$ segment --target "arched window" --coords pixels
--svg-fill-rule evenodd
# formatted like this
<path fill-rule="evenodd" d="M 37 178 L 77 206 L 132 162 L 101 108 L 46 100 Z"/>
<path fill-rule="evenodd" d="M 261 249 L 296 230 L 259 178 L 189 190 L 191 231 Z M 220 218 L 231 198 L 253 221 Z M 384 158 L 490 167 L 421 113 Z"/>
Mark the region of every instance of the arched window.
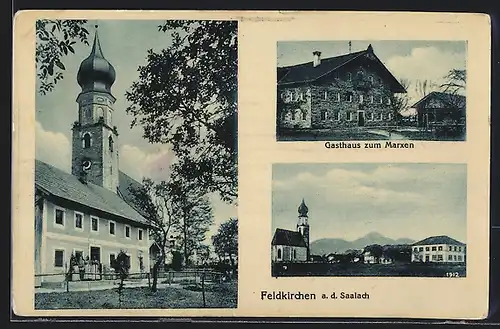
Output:
<path fill-rule="evenodd" d="M 280 259 L 281 259 L 281 249 L 278 249 L 278 251 L 277 258 Z"/>
<path fill-rule="evenodd" d="M 91 137 L 90 133 L 85 133 L 83 136 L 83 148 L 89 148 L 91 145 Z"/>
<path fill-rule="evenodd" d="M 113 152 L 113 146 L 114 142 L 112 136 L 109 136 L 108 140 L 109 148 L 110 151 Z"/>

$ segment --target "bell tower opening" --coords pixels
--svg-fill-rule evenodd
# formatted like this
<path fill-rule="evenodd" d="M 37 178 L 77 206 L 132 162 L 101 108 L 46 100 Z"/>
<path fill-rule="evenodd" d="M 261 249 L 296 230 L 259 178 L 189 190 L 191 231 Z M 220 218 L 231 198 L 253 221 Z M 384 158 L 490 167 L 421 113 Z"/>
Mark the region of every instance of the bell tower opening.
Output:
<path fill-rule="evenodd" d="M 116 77 L 115 69 L 104 56 L 96 25 L 94 40 L 90 54 L 81 63 L 77 75 L 77 81 L 82 89 L 76 100 L 78 107 L 78 120 L 73 126 L 72 132 L 73 136 L 72 151 L 72 174 L 80 177 L 83 170 L 89 182 L 103 187 L 117 193 L 119 175 L 117 146 L 118 138 L 118 133 L 112 122 L 115 100 L 111 90 Z M 84 171 L 83 166 L 89 167 Z"/>

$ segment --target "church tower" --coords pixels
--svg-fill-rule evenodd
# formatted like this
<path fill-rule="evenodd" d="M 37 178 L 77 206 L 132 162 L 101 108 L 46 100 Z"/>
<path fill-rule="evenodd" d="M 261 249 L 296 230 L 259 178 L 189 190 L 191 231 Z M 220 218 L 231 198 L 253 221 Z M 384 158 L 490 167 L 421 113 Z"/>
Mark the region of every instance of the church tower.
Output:
<path fill-rule="evenodd" d="M 92 49 L 89 56 L 81 62 L 76 79 L 82 90 L 76 100 L 78 104 L 78 119 L 74 124 L 72 130 L 72 174 L 79 177 L 83 183 L 90 182 L 108 189 L 116 193 L 119 184 L 118 145 L 118 133 L 116 128 L 113 124 L 113 117 L 115 98 L 110 91 L 116 77 L 115 69 L 105 58 L 101 48 L 96 25 L 96 29 Z"/>
<path fill-rule="evenodd" d="M 298 206 L 298 211 L 299 215 L 298 216 L 297 231 L 301 234 L 306 244 L 307 248 L 307 260 L 310 260 L 309 236 L 308 210 L 308 208 L 305 203 L 304 199 L 302 199 L 302 201 L 299 207 Z"/>

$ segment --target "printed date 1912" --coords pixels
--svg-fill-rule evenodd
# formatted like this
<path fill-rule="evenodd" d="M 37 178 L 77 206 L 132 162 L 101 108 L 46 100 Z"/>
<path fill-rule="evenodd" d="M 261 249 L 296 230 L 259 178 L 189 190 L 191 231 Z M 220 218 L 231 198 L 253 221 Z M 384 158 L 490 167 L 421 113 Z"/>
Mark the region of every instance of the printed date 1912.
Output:
<path fill-rule="evenodd" d="M 460 277 L 458 272 L 446 272 L 446 277 L 452 278 L 459 277 Z"/>

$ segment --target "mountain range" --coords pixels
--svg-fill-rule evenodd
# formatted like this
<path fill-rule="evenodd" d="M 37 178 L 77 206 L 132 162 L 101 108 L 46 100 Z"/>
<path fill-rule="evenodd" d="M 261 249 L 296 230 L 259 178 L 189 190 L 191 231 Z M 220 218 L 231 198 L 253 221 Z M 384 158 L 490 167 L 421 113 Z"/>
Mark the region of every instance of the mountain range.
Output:
<path fill-rule="evenodd" d="M 333 238 L 326 238 L 313 241 L 310 245 L 311 250 L 311 254 L 317 255 L 321 255 L 333 253 L 342 253 L 350 249 L 362 249 L 369 245 L 375 244 L 384 245 L 410 244 L 415 242 L 414 240 L 406 238 L 392 239 L 384 236 L 377 232 L 371 232 L 364 236 L 353 241 L 348 241 L 343 239 Z"/>

